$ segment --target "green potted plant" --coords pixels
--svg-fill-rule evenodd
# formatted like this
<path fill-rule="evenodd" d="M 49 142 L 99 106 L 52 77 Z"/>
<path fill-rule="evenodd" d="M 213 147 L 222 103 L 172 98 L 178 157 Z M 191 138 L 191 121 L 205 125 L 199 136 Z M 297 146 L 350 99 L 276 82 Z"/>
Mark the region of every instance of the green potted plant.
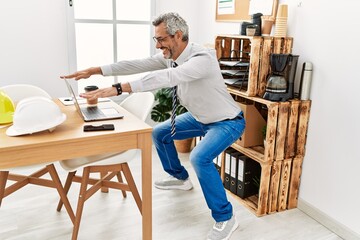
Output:
<path fill-rule="evenodd" d="M 151 114 L 151 119 L 156 122 L 162 122 L 170 118 L 172 109 L 172 88 L 162 88 L 155 93 L 155 99 L 157 103 L 153 108 Z M 181 105 L 178 105 L 176 113 L 178 115 L 187 112 L 187 109 Z"/>
<path fill-rule="evenodd" d="M 158 90 L 155 94 L 155 99 L 157 103 L 153 108 L 151 112 L 151 119 L 156 122 L 162 122 L 170 118 L 171 117 L 172 105 L 172 88 L 163 88 Z M 184 153 L 186 152 L 190 152 L 192 142 L 192 138 L 188 139 L 182 140 L 176 140 L 175 143 L 176 147 L 179 153 L 180 152 Z M 176 111 L 176 114 L 179 115 L 183 113 L 187 112 L 187 109 L 183 106 L 179 104 Z"/>

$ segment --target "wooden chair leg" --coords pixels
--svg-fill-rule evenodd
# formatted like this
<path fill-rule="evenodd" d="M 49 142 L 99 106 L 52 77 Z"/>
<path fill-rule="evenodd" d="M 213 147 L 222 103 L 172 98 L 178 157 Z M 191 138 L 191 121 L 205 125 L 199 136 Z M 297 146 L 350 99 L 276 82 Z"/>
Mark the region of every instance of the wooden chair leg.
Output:
<path fill-rule="evenodd" d="M 9 171 L 0 171 L 0 206 L 1 208 L 2 199 L 4 198 L 6 185 L 9 173 Z"/>
<path fill-rule="evenodd" d="M 81 183 L 79 196 L 78 199 L 76 214 L 75 219 L 75 223 L 73 228 L 72 239 L 72 240 L 76 240 L 78 235 L 80 224 L 84 204 L 87 198 L 86 193 L 87 195 L 87 187 L 90 174 L 90 169 L 89 167 L 85 167 L 83 170 L 83 174 Z"/>
<path fill-rule="evenodd" d="M 101 192 L 106 193 L 110 192 L 109 191 L 109 188 L 107 187 L 102 187 L 101 190 Z M 100 178 L 104 178 L 107 174 L 107 172 L 100 172 Z"/>
<path fill-rule="evenodd" d="M 69 172 L 65 183 L 64 190 L 66 195 L 67 195 L 72 183 L 73 177 L 75 176 L 76 172 L 76 171 L 72 172 Z M 57 207 L 57 211 L 61 211 L 61 209 L 63 205 L 63 201 L 60 199 Z"/>
<path fill-rule="evenodd" d="M 123 183 L 124 183 L 122 177 L 121 172 L 120 170 L 117 174 L 117 176 L 118 182 Z M 125 199 L 127 196 L 126 191 L 124 190 L 122 190 L 122 194 Z"/>
<path fill-rule="evenodd" d="M 60 196 L 61 201 L 63 202 L 71 220 L 73 223 L 74 225 L 75 217 L 69 201 L 67 197 L 67 192 L 66 194 L 62 185 L 57 172 L 53 164 L 51 164 L 46 166 L 53 181 Z"/>
<path fill-rule="evenodd" d="M 142 201 L 141 199 L 138 191 L 133 178 L 131 172 L 127 163 L 123 163 L 122 165 L 122 169 L 127 182 L 134 198 L 139 209 L 140 213 L 142 213 Z"/>

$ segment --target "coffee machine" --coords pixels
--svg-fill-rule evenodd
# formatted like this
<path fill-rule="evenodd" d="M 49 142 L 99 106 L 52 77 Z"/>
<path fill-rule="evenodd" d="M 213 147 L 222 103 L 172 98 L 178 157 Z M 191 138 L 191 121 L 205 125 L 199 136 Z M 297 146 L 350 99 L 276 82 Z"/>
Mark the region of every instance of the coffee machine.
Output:
<path fill-rule="evenodd" d="M 290 54 L 270 54 L 270 60 L 271 72 L 268 77 L 265 92 L 263 98 L 271 101 L 286 101 L 290 99 L 294 98 L 294 84 L 297 65 L 298 60 L 299 56 Z"/>

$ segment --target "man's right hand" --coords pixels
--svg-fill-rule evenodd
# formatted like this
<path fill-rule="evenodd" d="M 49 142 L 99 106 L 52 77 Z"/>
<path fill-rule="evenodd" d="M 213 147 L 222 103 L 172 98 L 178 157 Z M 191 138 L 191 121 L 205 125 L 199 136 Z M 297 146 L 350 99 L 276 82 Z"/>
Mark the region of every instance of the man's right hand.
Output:
<path fill-rule="evenodd" d="M 60 76 L 60 78 L 74 78 L 75 80 L 86 79 L 93 75 L 100 74 L 102 74 L 101 68 L 99 67 L 92 67 L 87 69 L 78 71 L 72 74 L 63 76 Z"/>

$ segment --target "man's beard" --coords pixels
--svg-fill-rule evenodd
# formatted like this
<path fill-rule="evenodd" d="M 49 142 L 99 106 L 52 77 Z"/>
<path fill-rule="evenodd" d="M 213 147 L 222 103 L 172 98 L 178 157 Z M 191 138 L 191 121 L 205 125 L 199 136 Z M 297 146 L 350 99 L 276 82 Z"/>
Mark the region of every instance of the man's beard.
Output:
<path fill-rule="evenodd" d="M 166 47 L 164 47 L 160 49 L 163 51 L 163 54 L 163 55 L 165 59 L 172 59 L 173 54 L 171 49 Z M 164 50 L 168 52 L 166 54 L 165 56 L 164 51 L 163 49 L 166 49 Z"/>

